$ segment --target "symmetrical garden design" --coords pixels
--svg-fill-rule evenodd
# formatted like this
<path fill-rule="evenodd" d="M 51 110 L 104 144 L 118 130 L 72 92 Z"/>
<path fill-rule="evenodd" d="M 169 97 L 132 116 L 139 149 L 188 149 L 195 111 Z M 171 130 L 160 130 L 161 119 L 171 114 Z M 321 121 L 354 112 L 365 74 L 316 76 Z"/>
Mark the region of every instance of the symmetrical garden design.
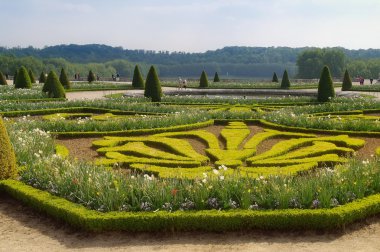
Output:
<path fill-rule="evenodd" d="M 141 171 L 155 174 L 161 177 L 181 177 L 192 178 L 201 177 L 202 173 L 212 172 L 213 168 L 222 165 L 232 168 L 229 172 L 236 172 L 254 177 L 262 175 L 293 174 L 323 165 L 330 165 L 346 162 L 346 157 L 351 155 L 365 144 L 363 140 L 349 137 L 345 135 L 319 137 L 313 134 L 295 133 L 267 129 L 252 136 L 249 128 L 244 122 L 230 122 L 222 130 L 220 135 L 226 147 L 222 148 L 217 136 L 205 130 L 199 130 L 163 133 L 146 136 L 134 137 L 107 137 L 103 140 L 93 142 L 94 146 L 98 147 L 97 151 L 107 157 L 98 160 L 97 164 L 110 165 L 119 164 Z M 264 140 L 281 138 L 281 140 L 266 151 L 257 155 L 257 148 Z M 205 144 L 205 155 L 200 154 L 193 147 L 187 139 L 197 139 Z"/>

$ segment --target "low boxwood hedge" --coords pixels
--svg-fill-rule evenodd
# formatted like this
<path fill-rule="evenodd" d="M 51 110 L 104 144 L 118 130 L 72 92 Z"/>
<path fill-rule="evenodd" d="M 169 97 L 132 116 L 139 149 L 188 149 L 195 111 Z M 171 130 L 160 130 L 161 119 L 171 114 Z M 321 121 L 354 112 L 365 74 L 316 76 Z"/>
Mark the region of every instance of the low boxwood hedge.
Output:
<path fill-rule="evenodd" d="M 14 180 L 2 180 L 0 184 L 0 190 L 23 202 L 37 210 L 78 228 L 91 231 L 120 230 L 136 232 L 189 231 L 212 231 L 216 232 L 259 229 L 266 230 L 317 230 L 340 229 L 355 221 L 380 213 L 380 194 L 373 195 L 332 209 L 298 209 L 276 210 L 232 210 L 228 211 L 208 210 L 203 211 L 149 212 L 115 212 L 103 213 L 87 209 L 83 206 L 70 202 L 65 199 L 57 197 Z"/>

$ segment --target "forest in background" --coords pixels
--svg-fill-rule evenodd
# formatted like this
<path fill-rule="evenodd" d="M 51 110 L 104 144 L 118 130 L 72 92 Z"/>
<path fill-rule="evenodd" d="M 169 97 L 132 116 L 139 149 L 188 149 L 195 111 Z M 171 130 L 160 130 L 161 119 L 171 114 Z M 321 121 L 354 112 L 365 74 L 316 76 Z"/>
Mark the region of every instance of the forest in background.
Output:
<path fill-rule="evenodd" d="M 131 78 L 135 64 L 140 65 L 143 75 L 147 73 L 150 65 L 155 65 L 161 77 L 179 77 L 198 78 L 203 69 L 211 76 L 217 71 L 222 78 L 271 78 L 275 71 L 280 77 L 286 68 L 291 78 L 318 78 L 323 65 L 328 65 L 332 70 L 333 77 L 340 78 L 344 70 L 348 69 L 352 76 L 362 76 L 366 78 L 378 78 L 380 70 L 380 49 L 370 49 L 350 50 L 338 47 L 324 49 L 308 47 L 299 48 L 281 47 L 242 47 L 236 46 L 200 53 L 177 52 L 144 50 L 132 50 L 96 44 L 82 45 L 71 44 L 46 47 L 41 49 L 32 47 L 22 48 L 18 47 L 12 48 L 0 47 L 0 71 L 12 75 L 14 71 L 22 65 L 36 73 L 54 70 L 58 72 L 63 67 L 70 76 L 79 73 L 84 77 L 90 69 L 102 77 L 109 77 L 117 73 L 123 77 Z"/>

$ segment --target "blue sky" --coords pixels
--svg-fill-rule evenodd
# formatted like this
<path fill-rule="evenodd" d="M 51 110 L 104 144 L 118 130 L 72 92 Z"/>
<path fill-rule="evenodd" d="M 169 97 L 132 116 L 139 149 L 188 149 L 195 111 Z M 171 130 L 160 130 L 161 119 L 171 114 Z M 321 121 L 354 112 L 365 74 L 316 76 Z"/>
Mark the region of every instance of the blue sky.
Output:
<path fill-rule="evenodd" d="M 2 15 L 0 23 L 0 46 L 12 47 L 17 46 L 25 47 L 30 45 L 41 48 L 45 46 L 61 44 L 82 44 L 97 43 L 133 49 L 164 50 L 172 51 L 203 52 L 207 50 L 213 50 L 227 46 L 282 46 L 297 47 L 310 46 L 325 47 L 342 46 L 350 49 L 367 48 L 380 48 L 380 0 L 207 0 L 133 0 L 0 0 Z"/>

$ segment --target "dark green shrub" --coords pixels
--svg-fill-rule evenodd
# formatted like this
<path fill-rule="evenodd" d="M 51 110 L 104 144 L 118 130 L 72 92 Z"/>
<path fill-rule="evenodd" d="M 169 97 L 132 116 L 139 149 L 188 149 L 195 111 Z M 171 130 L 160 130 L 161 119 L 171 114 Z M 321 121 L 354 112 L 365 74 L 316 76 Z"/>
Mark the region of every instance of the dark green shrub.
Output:
<path fill-rule="evenodd" d="M 132 87 L 135 89 L 144 89 L 145 86 L 144 81 L 140 72 L 138 65 L 136 65 L 134 71 L 134 73 L 132 83 Z"/>
<path fill-rule="evenodd" d="M 217 72 L 215 72 L 215 74 L 213 82 L 220 82 L 220 80 Z"/>
<path fill-rule="evenodd" d="M 17 174 L 16 161 L 15 154 L 8 135 L 2 119 L 0 118 L 0 144 L 1 142 L 0 149 L 0 180 L 11 178 L 15 178 Z"/>
<path fill-rule="evenodd" d="M 16 81 L 18 73 L 17 69 L 16 68 L 13 79 L 13 84 L 16 85 Z"/>
<path fill-rule="evenodd" d="M 5 77 L 1 71 L 0 72 L 0 85 L 7 85 L 7 81 Z"/>
<path fill-rule="evenodd" d="M 287 70 L 285 70 L 282 78 L 281 84 L 281 88 L 284 89 L 288 89 L 290 86 L 290 82 L 288 76 Z"/>
<path fill-rule="evenodd" d="M 335 97 L 335 91 L 333 85 L 332 76 L 331 78 L 330 72 L 328 66 L 324 66 L 322 70 L 319 82 L 318 89 L 318 101 L 321 102 L 326 102 L 330 99 Z"/>
<path fill-rule="evenodd" d="M 61 70 L 61 71 L 60 75 L 59 80 L 64 88 L 66 89 L 70 89 L 71 88 L 71 84 L 63 67 Z"/>
<path fill-rule="evenodd" d="M 46 81 L 46 76 L 44 72 L 41 72 L 39 79 L 39 83 L 45 83 Z"/>
<path fill-rule="evenodd" d="M 95 81 L 95 76 L 93 72 L 91 71 L 93 70 L 90 70 L 88 75 L 87 78 L 88 82 L 91 83 Z"/>
<path fill-rule="evenodd" d="M 28 72 L 31 82 L 32 83 L 36 83 L 35 77 L 33 72 L 30 68 Z"/>
<path fill-rule="evenodd" d="M 16 88 L 25 88 L 30 89 L 32 85 L 31 82 L 29 75 L 29 74 L 26 68 L 22 66 L 19 70 L 17 74 L 16 82 L 15 87 Z"/>
<path fill-rule="evenodd" d="M 351 89 L 352 87 L 352 82 L 349 74 L 347 70 L 346 69 L 343 80 L 342 88 L 341 90 L 343 91 L 347 91 Z"/>
<path fill-rule="evenodd" d="M 275 72 L 273 73 L 272 82 L 274 82 L 278 83 L 279 82 L 278 79 L 277 75 Z"/>
<path fill-rule="evenodd" d="M 156 72 L 155 68 L 152 65 L 151 67 L 146 78 L 145 87 L 144 96 L 150 98 L 152 102 L 159 102 L 161 101 L 162 93 L 161 85 Z"/>
<path fill-rule="evenodd" d="M 58 77 L 54 71 L 50 71 L 50 73 L 49 73 L 46 81 L 43 87 L 43 92 L 47 92 L 49 97 L 52 98 L 65 98 L 65 92 L 63 87 L 58 78 Z"/>
<path fill-rule="evenodd" d="M 200 79 L 200 86 L 198 87 L 203 88 L 209 87 L 207 86 L 209 85 L 207 75 L 205 71 L 203 69 Z"/>

